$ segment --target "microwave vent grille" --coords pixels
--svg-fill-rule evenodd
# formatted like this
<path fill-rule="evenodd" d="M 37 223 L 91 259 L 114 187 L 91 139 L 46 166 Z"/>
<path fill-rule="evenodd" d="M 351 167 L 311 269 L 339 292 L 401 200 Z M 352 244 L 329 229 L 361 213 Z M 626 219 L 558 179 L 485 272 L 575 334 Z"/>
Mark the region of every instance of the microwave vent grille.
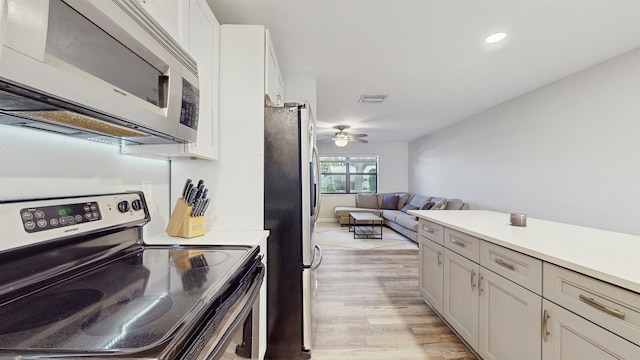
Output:
<path fill-rule="evenodd" d="M 116 137 L 124 137 L 128 138 L 133 137 L 142 137 L 147 136 L 146 134 L 121 127 L 75 113 L 64 111 L 42 111 L 38 112 L 23 112 L 18 115 L 47 121 L 74 127 L 80 129 Z"/>

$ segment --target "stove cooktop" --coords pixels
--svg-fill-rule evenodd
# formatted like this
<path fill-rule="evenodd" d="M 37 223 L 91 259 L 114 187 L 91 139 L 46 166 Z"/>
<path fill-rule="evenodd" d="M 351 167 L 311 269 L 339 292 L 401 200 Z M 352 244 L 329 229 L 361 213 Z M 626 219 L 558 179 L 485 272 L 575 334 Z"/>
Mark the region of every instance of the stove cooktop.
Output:
<path fill-rule="evenodd" d="M 258 256 L 258 248 L 237 246 L 180 247 L 163 246 L 144 246 L 140 250 L 103 265 L 81 273 L 0 305 L 0 354 L 7 351 L 14 353 L 19 349 L 35 352 L 45 349 L 50 352 L 105 352 L 124 353 L 149 349 L 170 341 L 175 334 L 194 324 L 212 299 L 216 299 L 235 284 L 231 280 L 240 269 L 251 265 Z"/>

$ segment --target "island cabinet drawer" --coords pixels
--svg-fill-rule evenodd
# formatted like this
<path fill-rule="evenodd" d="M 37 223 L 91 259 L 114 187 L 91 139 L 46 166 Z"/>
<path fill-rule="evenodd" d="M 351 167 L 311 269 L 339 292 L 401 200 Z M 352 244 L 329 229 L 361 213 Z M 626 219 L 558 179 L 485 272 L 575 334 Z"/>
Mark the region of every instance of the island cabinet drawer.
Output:
<path fill-rule="evenodd" d="M 481 241 L 480 246 L 480 265 L 500 275 L 541 296 L 542 294 L 542 261 L 529 256 L 486 241 Z"/>
<path fill-rule="evenodd" d="M 546 262 L 543 265 L 543 297 L 571 311 L 635 344 L 640 346 L 640 294 L 557 266 Z"/>
<path fill-rule="evenodd" d="M 444 233 L 444 246 L 453 251 L 465 257 L 474 262 L 479 263 L 480 239 L 462 232 L 454 230 L 449 228 L 445 228 Z"/>
<path fill-rule="evenodd" d="M 430 221 L 423 219 L 419 219 L 419 234 L 443 246 L 444 232 L 444 228 L 443 226 Z"/>

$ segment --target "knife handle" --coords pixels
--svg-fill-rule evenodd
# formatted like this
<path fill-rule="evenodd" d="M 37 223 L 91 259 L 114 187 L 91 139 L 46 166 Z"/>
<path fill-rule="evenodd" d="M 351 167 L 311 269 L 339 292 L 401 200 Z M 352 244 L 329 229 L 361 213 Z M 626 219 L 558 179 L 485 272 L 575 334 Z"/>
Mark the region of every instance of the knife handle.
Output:
<path fill-rule="evenodd" d="M 187 178 L 184 185 L 182 193 L 182 196 L 183 200 L 186 200 L 187 193 L 189 189 L 189 185 L 193 184 L 192 183 L 192 180 L 189 178 Z"/>
<path fill-rule="evenodd" d="M 211 199 L 209 198 L 207 198 L 204 203 L 202 207 L 201 214 L 202 217 L 206 211 L 207 210 L 209 205 L 211 201 Z"/>

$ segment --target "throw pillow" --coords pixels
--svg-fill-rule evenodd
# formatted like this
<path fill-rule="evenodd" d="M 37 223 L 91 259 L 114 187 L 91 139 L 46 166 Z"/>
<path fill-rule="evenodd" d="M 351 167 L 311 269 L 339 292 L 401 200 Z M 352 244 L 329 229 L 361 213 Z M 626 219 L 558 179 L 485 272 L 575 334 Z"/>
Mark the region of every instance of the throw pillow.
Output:
<path fill-rule="evenodd" d="M 445 209 L 447 205 L 447 201 L 445 200 L 443 200 L 439 202 L 432 207 L 431 210 L 445 210 Z"/>
<path fill-rule="evenodd" d="M 406 204 L 401 210 L 403 212 L 407 213 L 408 210 L 416 210 L 419 208 L 415 206 L 410 204 Z"/>
<path fill-rule="evenodd" d="M 396 195 L 384 195 L 381 207 L 383 209 L 391 209 L 396 210 L 397 208 L 398 200 L 398 196 Z"/>
<path fill-rule="evenodd" d="M 430 210 L 432 206 L 433 208 L 434 202 L 429 201 L 425 203 L 420 207 L 420 210 Z"/>
<path fill-rule="evenodd" d="M 399 198 L 398 199 L 398 205 L 397 209 L 402 210 L 402 209 L 408 202 L 410 195 L 408 194 L 398 194 Z"/>
<path fill-rule="evenodd" d="M 370 194 L 358 193 L 360 194 L 356 194 L 356 207 L 361 208 L 378 209 L 378 205 L 377 198 L 376 194 Z"/>

